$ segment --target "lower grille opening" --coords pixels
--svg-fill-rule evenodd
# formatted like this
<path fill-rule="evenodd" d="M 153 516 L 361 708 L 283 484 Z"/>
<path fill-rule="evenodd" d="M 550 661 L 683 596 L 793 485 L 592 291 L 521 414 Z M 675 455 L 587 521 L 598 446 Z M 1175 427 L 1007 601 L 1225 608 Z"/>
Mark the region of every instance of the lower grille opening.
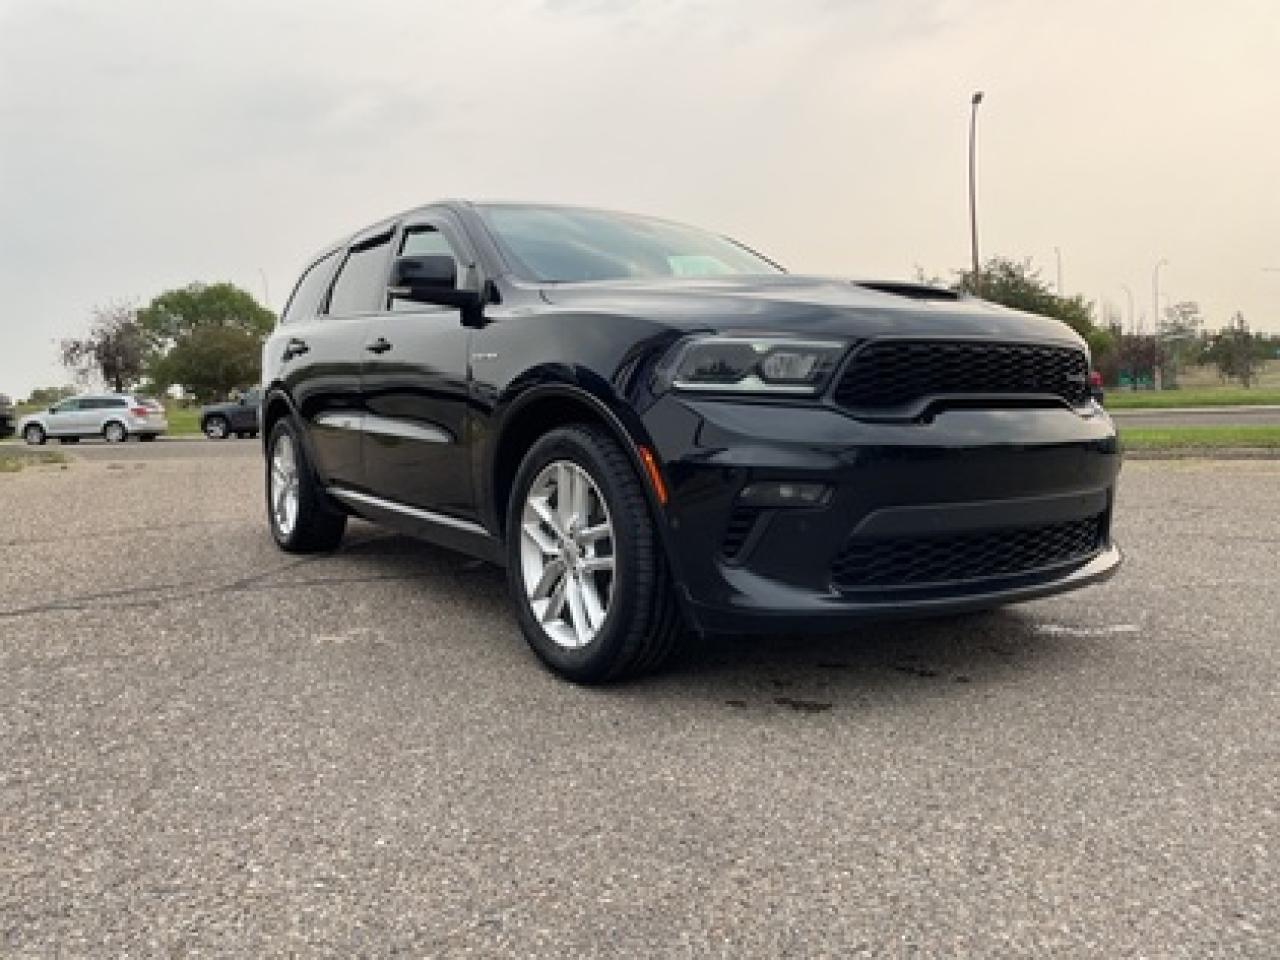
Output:
<path fill-rule="evenodd" d="M 1029 573 L 1036 570 L 1090 558 L 1102 547 L 1106 526 L 1106 513 L 1083 519 L 971 533 L 924 537 L 853 540 L 838 555 L 832 567 L 832 582 L 838 588 L 848 590 L 871 587 L 915 587 Z"/>

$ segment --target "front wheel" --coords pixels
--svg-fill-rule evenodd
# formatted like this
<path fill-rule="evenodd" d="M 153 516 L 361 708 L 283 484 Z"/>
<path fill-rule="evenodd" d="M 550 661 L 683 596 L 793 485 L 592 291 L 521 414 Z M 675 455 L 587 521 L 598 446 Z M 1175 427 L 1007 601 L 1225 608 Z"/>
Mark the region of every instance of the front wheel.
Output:
<path fill-rule="evenodd" d="M 669 654 L 683 631 L 682 619 L 641 480 L 622 446 L 602 428 L 584 424 L 555 429 L 534 443 L 516 474 L 507 519 L 508 584 L 523 634 L 537 656 L 554 672 L 577 683 L 596 683 L 624 679 L 656 668 Z"/>
<path fill-rule="evenodd" d="M 102 432 L 104 439 L 109 443 L 122 443 L 127 439 L 128 435 L 127 431 L 123 424 L 113 421 L 105 425 Z"/>
<path fill-rule="evenodd" d="M 23 432 L 24 441 L 29 445 L 43 445 L 47 438 L 44 429 L 37 424 L 31 424 L 26 427 Z"/>
<path fill-rule="evenodd" d="M 347 517 L 333 506 L 316 479 L 296 430 L 287 419 L 281 419 L 272 430 L 266 465 L 266 487 L 268 520 L 273 537 L 280 548 L 293 553 L 323 552 L 336 549 L 344 534 Z"/>
<path fill-rule="evenodd" d="M 208 438 L 218 440 L 227 438 L 229 434 L 229 425 L 227 420 L 220 416 L 211 416 L 205 421 L 204 428 L 204 433 Z"/>

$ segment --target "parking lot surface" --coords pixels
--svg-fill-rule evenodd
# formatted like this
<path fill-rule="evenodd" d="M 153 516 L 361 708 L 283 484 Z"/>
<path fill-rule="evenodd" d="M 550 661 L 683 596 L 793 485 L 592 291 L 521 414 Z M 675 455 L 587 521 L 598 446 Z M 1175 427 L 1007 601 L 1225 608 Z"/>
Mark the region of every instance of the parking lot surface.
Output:
<path fill-rule="evenodd" d="M 577 689 L 542 672 L 517 635 L 497 569 L 357 523 L 339 554 L 303 560 L 277 553 L 262 521 L 259 445 L 249 442 L 153 444 L 0 477 L 0 956 L 955 957 L 1276 957 L 1280 951 L 1280 666 L 1275 585 L 1280 577 L 1279 463 L 1128 463 L 1123 476 L 1117 530 L 1129 562 L 1115 581 L 1089 591 L 959 620 L 863 627 L 843 635 L 692 642 L 665 673 L 628 687 Z"/>

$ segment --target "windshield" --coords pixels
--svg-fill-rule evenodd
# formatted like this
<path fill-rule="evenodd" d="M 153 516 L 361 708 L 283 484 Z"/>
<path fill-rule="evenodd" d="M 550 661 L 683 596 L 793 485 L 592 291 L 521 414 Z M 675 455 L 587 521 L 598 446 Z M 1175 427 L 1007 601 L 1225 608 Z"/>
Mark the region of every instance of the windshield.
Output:
<path fill-rule="evenodd" d="M 528 279 L 543 282 L 576 282 L 635 278 L 778 274 L 782 268 L 726 238 L 680 224 L 644 217 L 585 209 L 507 205 L 479 206 L 479 213 L 516 271 Z"/>

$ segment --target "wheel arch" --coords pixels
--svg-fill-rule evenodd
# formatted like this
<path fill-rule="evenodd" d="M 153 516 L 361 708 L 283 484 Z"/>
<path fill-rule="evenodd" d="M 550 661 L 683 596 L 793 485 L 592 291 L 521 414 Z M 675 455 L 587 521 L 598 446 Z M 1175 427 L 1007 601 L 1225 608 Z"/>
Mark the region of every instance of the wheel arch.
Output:
<path fill-rule="evenodd" d="M 280 384 L 274 384 L 264 392 L 261 409 L 261 436 L 265 454 L 272 429 L 280 418 L 288 416 L 297 416 L 297 410 L 290 396 Z M 303 442 L 308 444 L 307 454 L 310 455 L 309 440 L 304 435 Z M 207 418 L 207 414 L 202 420 L 202 426 Z"/>
<path fill-rule="evenodd" d="M 666 539 L 665 524 L 659 521 L 663 514 L 663 505 L 659 500 L 640 454 L 641 447 L 652 451 L 652 444 L 640 423 L 627 424 L 623 417 L 597 396 L 579 386 L 562 383 L 542 385 L 528 389 L 503 412 L 488 448 L 489 455 L 482 470 L 480 502 L 489 508 L 491 528 L 499 539 L 504 539 L 511 489 L 521 462 L 537 439 L 554 428 L 572 423 L 591 423 L 602 427 L 620 443 L 640 478 L 664 550 L 671 556 Z"/>

